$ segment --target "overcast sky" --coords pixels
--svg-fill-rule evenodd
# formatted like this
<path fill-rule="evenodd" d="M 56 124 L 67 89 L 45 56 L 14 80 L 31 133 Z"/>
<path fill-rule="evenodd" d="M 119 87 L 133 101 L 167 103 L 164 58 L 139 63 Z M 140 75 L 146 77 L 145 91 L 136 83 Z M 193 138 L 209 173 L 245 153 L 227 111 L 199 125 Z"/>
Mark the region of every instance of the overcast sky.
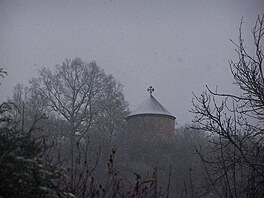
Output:
<path fill-rule="evenodd" d="M 18 83 L 26 84 L 32 76 L 36 76 L 39 68 L 44 67 L 52 67 L 56 64 L 60 64 L 67 58 L 79 57 L 88 62 L 95 60 L 100 67 L 104 69 L 107 74 L 112 73 L 116 79 L 124 85 L 124 94 L 132 110 L 148 96 L 146 89 L 151 84 L 155 89 L 154 95 L 169 112 L 176 116 L 178 124 L 190 123 L 193 116 L 188 112 L 191 108 L 192 92 L 199 94 L 205 89 L 205 84 L 213 88 L 218 85 L 218 89 L 222 91 L 233 91 L 231 75 L 229 71 L 228 59 L 236 59 L 235 48 L 228 39 L 236 40 L 238 36 L 238 28 L 242 17 L 244 17 L 244 37 L 250 41 L 250 32 L 258 14 L 264 14 L 264 0 L 258 0 L 133 0 L 81 0 L 77 1 L 55 0 L 38 1 L 34 0 L 0 0 L 0 67 L 4 67 L 8 71 L 8 75 L 5 79 L 1 79 L 0 94 L 1 102 L 12 93 L 12 87 Z"/>

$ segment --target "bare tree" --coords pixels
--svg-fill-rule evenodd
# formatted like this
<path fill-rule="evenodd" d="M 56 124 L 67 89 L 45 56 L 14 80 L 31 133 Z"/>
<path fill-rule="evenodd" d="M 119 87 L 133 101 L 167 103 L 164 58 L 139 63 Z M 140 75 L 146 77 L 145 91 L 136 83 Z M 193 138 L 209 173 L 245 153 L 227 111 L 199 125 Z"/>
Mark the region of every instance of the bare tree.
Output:
<path fill-rule="evenodd" d="M 18 85 L 14 87 L 13 95 L 9 102 L 14 103 L 17 108 L 12 114 L 16 119 L 19 126 L 23 129 L 31 125 L 34 120 L 44 117 L 48 119 L 41 119 L 37 126 L 42 129 L 43 133 L 41 136 L 45 136 L 49 135 L 48 139 L 53 146 L 62 141 L 60 152 L 65 153 L 68 147 L 71 153 L 63 156 L 68 159 L 63 159 L 69 162 L 72 189 L 81 184 L 79 181 L 84 179 L 78 174 L 89 172 L 87 164 L 88 147 L 90 150 L 92 145 L 88 146 L 92 139 L 99 138 L 109 142 L 119 133 L 124 131 L 125 125 L 124 117 L 127 115 L 127 103 L 122 92 L 122 85 L 114 79 L 113 75 L 106 75 L 103 70 L 98 67 L 95 62 L 87 63 L 78 58 L 72 60 L 68 59 L 60 65 L 56 65 L 54 69 L 42 68 L 39 77 L 30 79 L 29 86 Z M 55 153 L 53 149 L 48 157 L 51 161 Z M 94 158 L 96 164 L 98 155 L 91 157 L 89 153 L 89 159 Z M 99 145 L 96 145 L 98 151 Z"/>
<path fill-rule="evenodd" d="M 99 132 L 98 128 L 103 128 L 105 131 L 104 135 L 106 136 L 109 130 L 112 136 L 117 127 L 116 122 L 124 122 L 123 119 L 126 113 L 127 104 L 122 93 L 122 87 L 120 83 L 116 82 L 112 75 L 107 75 L 97 66 L 95 62 L 87 63 L 83 62 L 79 57 L 72 60 L 68 59 L 61 65 L 56 65 L 54 72 L 44 67 L 40 72 L 40 77 L 31 82 L 34 82 L 38 93 L 43 99 L 48 101 L 47 104 L 51 111 L 67 121 L 70 127 L 68 136 L 71 144 L 71 176 L 73 181 L 74 172 L 73 169 L 75 159 L 74 155 L 76 147 L 81 141 L 85 142 L 89 136 L 95 135 L 97 134 L 91 132 Z M 110 127 L 107 128 L 108 124 Z"/>
<path fill-rule="evenodd" d="M 41 95 L 49 101 L 48 106 L 55 112 L 68 121 L 71 127 L 71 131 L 70 135 L 71 141 L 78 141 L 85 137 L 95 124 L 99 118 L 106 116 L 110 107 L 114 106 L 115 108 L 111 108 L 111 113 L 116 113 L 114 114 L 123 113 L 126 109 L 127 105 L 122 94 L 122 88 L 121 84 L 117 83 L 111 75 L 107 75 L 97 66 L 95 62 L 87 63 L 78 58 L 72 60 L 67 59 L 62 65 L 56 65 L 54 73 L 47 68 L 43 68 L 40 73 L 39 83 L 38 87 Z"/>
<path fill-rule="evenodd" d="M 232 41 L 236 47 L 238 58 L 238 62 L 232 61 L 229 62 L 231 71 L 234 78 L 234 84 L 238 86 L 241 92 L 241 95 L 229 94 L 222 94 L 217 91 L 213 91 L 209 88 L 199 96 L 194 96 L 192 112 L 195 114 L 195 122 L 199 124 L 199 128 L 207 131 L 213 135 L 209 138 L 212 144 L 212 153 L 205 155 L 200 151 L 198 151 L 205 166 L 210 183 L 214 193 L 221 197 L 264 197 L 264 133 L 263 129 L 264 119 L 264 89 L 263 60 L 264 56 L 262 47 L 263 43 L 264 29 L 264 14 L 261 18 L 259 15 L 252 30 L 253 40 L 253 52 L 247 50 L 242 34 L 242 20 L 239 30 L 239 35 L 238 44 Z"/>
<path fill-rule="evenodd" d="M 30 86 L 25 86 L 21 84 L 17 84 L 13 89 L 13 95 L 8 100 L 8 102 L 13 104 L 14 108 L 13 107 L 11 111 L 10 109 L 10 114 L 12 117 L 13 122 L 17 122 L 16 123 L 20 128 L 22 132 L 28 130 L 31 125 L 36 121 L 34 120 L 40 120 L 42 121 L 37 123 L 37 126 L 41 127 L 45 123 L 44 122 L 43 118 L 47 118 L 49 114 L 47 103 L 48 101 L 41 97 L 36 88 L 36 84 L 34 83 L 34 79 L 30 82 Z M 33 134 L 36 135 L 38 134 Z"/>

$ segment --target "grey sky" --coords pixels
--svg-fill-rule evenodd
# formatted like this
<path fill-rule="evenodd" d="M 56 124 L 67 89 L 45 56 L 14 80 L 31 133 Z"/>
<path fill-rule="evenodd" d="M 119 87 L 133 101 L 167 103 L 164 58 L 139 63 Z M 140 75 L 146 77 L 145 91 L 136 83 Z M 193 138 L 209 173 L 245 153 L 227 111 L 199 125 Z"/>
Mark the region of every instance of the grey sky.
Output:
<path fill-rule="evenodd" d="M 86 61 L 95 60 L 100 67 L 104 69 L 106 73 L 112 73 L 124 86 L 125 97 L 133 110 L 147 95 L 146 89 L 150 85 L 155 87 L 154 96 L 175 116 L 180 125 L 191 121 L 192 115 L 188 112 L 191 107 L 192 91 L 198 94 L 203 90 L 206 84 L 214 88 L 217 84 L 219 90 L 232 91 L 231 84 L 232 80 L 229 71 L 228 60 L 236 58 L 234 47 L 228 39 L 237 39 L 240 20 L 244 15 L 244 32 L 245 38 L 249 39 L 251 29 L 258 14 L 264 13 L 264 0 L 175 0 L 171 1 L 139 0 L 122 1 L 117 0 L 49 1 L 36 1 L 30 0 L 24 1 L 0 0 L 0 67 L 4 67 L 9 73 L 5 79 L 1 79 L 0 94 L 2 101 L 10 94 L 13 86 L 18 83 L 26 84 L 29 78 L 37 74 L 37 70 L 43 66 L 52 67 L 68 58 L 80 57 Z"/>

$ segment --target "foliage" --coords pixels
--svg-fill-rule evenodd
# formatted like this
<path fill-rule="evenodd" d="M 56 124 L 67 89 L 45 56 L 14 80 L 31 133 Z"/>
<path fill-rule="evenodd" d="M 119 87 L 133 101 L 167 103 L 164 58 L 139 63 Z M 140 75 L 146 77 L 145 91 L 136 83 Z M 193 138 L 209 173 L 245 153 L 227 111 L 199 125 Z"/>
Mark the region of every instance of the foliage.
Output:
<path fill-rule="evenodd" d="M 3 103 L 0 107 L 0 147 L 0 173 L 1 177 L 0 184 L 0 195 L 3 197 L 51 197 L 75 197 L 68 192 L 66 186 L 62 183 L 65 176 L 62 168 L 53 166 L 52 164 L 46 163 L 42 160 L 43 150 L 42 142 L 34 139 L 31 134 L 35 131 L 34 126 L 27 132 L 23 132 L 16 127 L 10 118 L 6 117 L 5 113 L 12 108 L 11 104 Z"/>
<path fill-rule="evenodd" d="M 120 198 L 125 197 L 129 198 L 132 197 L 136 198 L 144 197 L 148 198 L 161 197 L 160 193 L 157 190 L 157 178 L 153 177 L 147 178 L 144 179 L 141 175 L 134 173 L 135 177 L 135 181 L 128 187 L 126 183 L 122 177 L 119 171 L 117 171 L 114 165 L 116 151 L 114 148 L 109 156 L 107 164 L 107 172 L 104 174 L 105 180 L 101 181 L 96 176 L 94 173 L 88 175 L 89 179 L 81 182 L 78 189 L 75 189 L 75 193 L 77 197 L 82 198 L 90 197 L 95 198 L 111 197 L 116 198 Z M 155 168 L 153 171 L 153 175 L 157 174 Z"/>
<path fill-rule="evenodd" d="M 203 92 L 199 98 L 197 95 L 193 101 L 193 108 L 192 112 L 196 115 L 195 122 L 199 124 L 198 128 L 205 130 L 212 134 L 210 140 L 213 147 L 209 155 L 205 155 L 201 150 L 197 150 L 205 166 L 210 184 L 208 187 L 208 192 L 212 192 L 220 197 L 264 197 L 264 136 L 263 128 L 264 114 L 264 89 L 263 62 L 264 56 L 262 47 L 264 32 L 264 16 L 258 17 L 255 25 L 252 30 L 253 40 L 253 51 L 246 50 L 245 43 L 242 34 L 242 21 L 239 31 L 239 39 L 238 44 L 234 43 L 237 48 L 238 62 L 230 61 L 231 72 L 234 79 L 234 83 L 241 91 L 241 95 L 229 94 L 224 94 L 210 90 L 207 86 L 207 91 Z"/>
<path fill-rule="evenodd" d="M 74 60 L 67 59 L 60 65 L 56 65 L 54 69 L 42 68 L 37 78 L 31 79 L 28 88 L 18 84 L 14 89 L 14 94 L 10 101 L 16 104 L 17 110 L 13 112 L 14 119 L 20 123 L 22 129 L 28 129 L 33 121 L 45 117 L 49 119 L 39 121 L 37 126 L 43 129 L 42 136 L 49 136 L 49 141 L 54 141 L 55 144 L 59 144 L 63 149 L 54 148 L 50 153 L 54 153 L 49 158 L 54 161 L 54 158 L 59 157 L 54 155 L 55 152 L 59 152 L 64 159 L 58 161 L 64 161 L 63 166 L 69 170 L 71 187 L 72 191 L 79 188 L 80 180 L 83 180 L 90 171 L 87 166 L 88 146 L 90 142 L 89 138 L 107 141 L 111 141 L 120 133 L 124 131 L 125 127 L 125 123 L 124 118 L 127 113 L 127 103 L 122 92 L 122 85 L 114 79 L 112 75 L 105 74 L 103 70 L 98 67 L 95 62 L 86 63 L 79 58 L 72 59 Z M 94 153 L 88 153 L 93 156 L 95 163 L 98 160 Z M 89 158 L 89 164 L 93 161 Z"/>
<path fill-rule="evenodd" d="M 161 191 L 158 197 L 166 197 L 168 193 L 170 198 L 176 196 L 181 197 L 191 197 L 191 195 L 199 195 L 203 194 L 203 190 L 199 188 L 199 184 L 204 183 L 204 179 L 203 176 L 205 173 L 198 155 L 195 154 L 195 148 L 203 144 L 203 148 L 207 149 L 205 136 L 203 131 L 194 130 L 188 126 L 177 128 L 173 138 L 168 139 L 157 137 L 153 134 L 142 134 L 144 130 L 137 134 L 134 133 L 132 137 L 128 135 L 117 149 L 121 153 L 117 156 L 116 165 L 124 180 L 133 183 L 131 176 L 131 174 L 136 173 L 145 176 L 151 176 L 152 174 L 153 167 L 156 167 L 157 173 L 158 187 Z"/>
<path fill-rule="evenodd" d="M 31 127 L 28 132 L 21 130 L 21 126 L 12 120 L 12 111 L 14 104 L 3 103 L 0 109 L 1 110 L 0 157 L 0 173 L 1 177 L 0 186 L 0 195 L 3 197 L 75 197 L 73 194 L 69 193 L 67 184 L 71 183 L 70 178 L 66 176 L 61 164 L 53 165 L 44 159 L 46 146 L 42 139 L 37 139 L 32 134 L 39 129 L 34 126 Z M 116 151 L 112 150 L 107 163 L 107 171 L 105 175 L 105 180 L 99 180 L 92 170 L 87 169 L 89 159 L 86 153 L 79 152 L 80 157 L 76 162 L 80 169 L 76 169 L 74 173 L 76 177 L 73 177 L 78 184 L 74 190 L 74 194 L 78 197 L 82 198 L 87 197 L 157 197 L 161 196 L 156 184 L 157 180 L 154 176 L 157 172 L 154 169 L 153 176 L 149 179 L 144 179 L 139 174 L 135 174 L 135 180 L 134 184 L 128 187 L 114 166 L 114 160 Z M 87 146 L 88 145 L 79 145 L 80 150 L 84 150 L 80 146 Z M 85 171 L 82 176 L 80 171 Z"/>

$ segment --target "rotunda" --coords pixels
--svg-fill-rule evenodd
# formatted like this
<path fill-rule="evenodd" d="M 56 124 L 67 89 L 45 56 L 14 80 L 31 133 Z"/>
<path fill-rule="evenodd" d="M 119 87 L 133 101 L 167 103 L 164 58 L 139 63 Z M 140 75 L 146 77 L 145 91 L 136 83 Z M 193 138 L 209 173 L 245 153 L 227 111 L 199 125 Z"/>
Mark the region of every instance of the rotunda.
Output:
<path fill-rule="evenodd" d="M 136 135 L 140 134 L 140 136 L 153 137 L 160 137 L 161 139 L 174 137 L 173 136 L 175 131 L 175 120 L 176 118 L 163 107 L 155 98 L 152 94 L 154 90 L 155 89 L 151 86 L 147 89 L 149 93 L 149 97 L 144 100 L 139 106 L 126 117 L 127 122 L 128 132 L 131 135 Z"/>

